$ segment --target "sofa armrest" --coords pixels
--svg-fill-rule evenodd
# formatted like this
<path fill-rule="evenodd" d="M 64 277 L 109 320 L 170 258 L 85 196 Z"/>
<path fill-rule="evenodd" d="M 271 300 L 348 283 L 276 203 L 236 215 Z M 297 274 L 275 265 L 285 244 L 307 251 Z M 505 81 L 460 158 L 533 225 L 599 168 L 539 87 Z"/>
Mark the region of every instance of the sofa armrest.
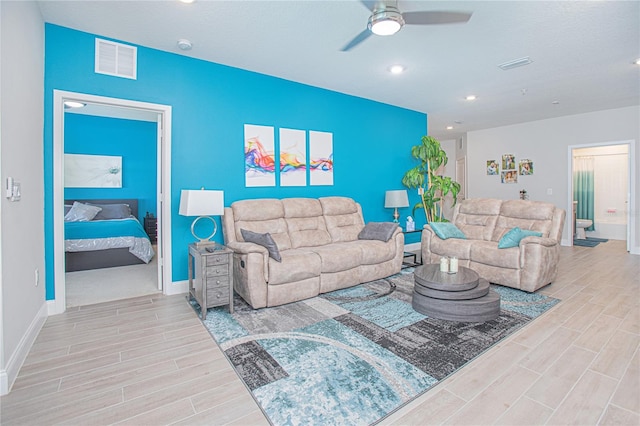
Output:
<path fill-rule="evenodd" d="M 244 242 L 234 241 L 232 242 L 228 242 L 226 246 L 235 252 L 239 254 L 246 255 L 253 253 L 262 254 L 263 274 L 264 278 L 268 283 L 268 275 L 269 253 L 267 249 L 261 245 L 249 242 Z"/>
<path fill-rule="evenodd" d="M 547 247 L 552 247 L 558 245 L 558 243 L 555 239 L 544 237 L 528 236 L 521 240 L 519 245 L 521 246 L 529 244 L 534 244 L 541 245 Z"/>
<path fill-rule="evenodd" d="M 421 236 L 421 257 L 423 264 L 430 262 L 431 256 L 431 242 L 433 238 L 438 238 L 437 236 L 429 224 L 425 224 L 422 231 Z"/>

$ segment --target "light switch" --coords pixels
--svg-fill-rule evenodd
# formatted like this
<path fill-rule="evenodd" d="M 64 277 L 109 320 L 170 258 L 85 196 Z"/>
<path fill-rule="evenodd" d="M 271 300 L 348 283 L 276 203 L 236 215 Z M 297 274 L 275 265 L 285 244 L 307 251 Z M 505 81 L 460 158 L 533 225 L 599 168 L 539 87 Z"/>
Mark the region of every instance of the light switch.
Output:
<path fill-rule="evenodd" d="M 552 188 L 547 188 L 547 195 L 552 195 L 553 193 L 553 192 Z"/>

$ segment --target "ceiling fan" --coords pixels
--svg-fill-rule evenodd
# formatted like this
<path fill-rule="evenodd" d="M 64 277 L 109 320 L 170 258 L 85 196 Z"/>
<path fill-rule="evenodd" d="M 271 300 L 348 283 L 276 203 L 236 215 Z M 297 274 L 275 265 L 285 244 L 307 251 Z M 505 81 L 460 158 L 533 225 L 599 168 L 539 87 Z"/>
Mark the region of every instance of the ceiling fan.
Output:
<path fill-rule="evenodd" d="M 471 17 L 472 13 L 448 11 L 419 11 L 402 13 L 397 6 L 397 1 L 381 1 L 361 0 L 362 4 L 373 12 L 368 21 L 367 28 L 360 33 L 340 50 L 343 51 L 348 51 L 362 42 L 373 34 L 385 36 L 386 35 L 392 35 L 399 31 L 405 24 L 410 25 L 431 25 L 461 23 L 466 23 Z"/>

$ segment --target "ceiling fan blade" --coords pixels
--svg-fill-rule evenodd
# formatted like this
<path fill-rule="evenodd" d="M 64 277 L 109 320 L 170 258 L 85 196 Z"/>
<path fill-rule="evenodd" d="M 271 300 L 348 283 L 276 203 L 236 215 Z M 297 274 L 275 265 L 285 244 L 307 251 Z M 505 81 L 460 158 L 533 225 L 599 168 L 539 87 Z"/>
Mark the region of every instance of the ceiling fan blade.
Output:
<path fill-rule="evenodd" d="M 372 33 L 367 29 L 366 29 L 360 33 L 346 45 L 340 50 L 342 51 L 348 51 L 362 42 L 368 38 Z"/>
<path fill-rule="evenodd" d="M 460 12 L 434 11 L 416 11 L 414 12 L 407 12 L 402 14 L 403 17 L 406 24 L 415 25 L 435 25 L 442 24 L 465 23 L 471 18 L 472 13 Z"/>
<path fill-rule="evenodd" d="M 360 0 L 360 4 L 361 2 L 369 11 L 373 11 L 376 5 L 380 3 L 380 1 L 374 0 Z"/>

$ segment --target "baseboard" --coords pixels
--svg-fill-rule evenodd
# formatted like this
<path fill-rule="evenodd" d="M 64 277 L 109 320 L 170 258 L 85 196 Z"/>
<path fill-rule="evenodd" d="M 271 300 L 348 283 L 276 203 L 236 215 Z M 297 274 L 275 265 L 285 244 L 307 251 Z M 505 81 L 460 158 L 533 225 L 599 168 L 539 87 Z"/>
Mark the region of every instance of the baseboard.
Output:
<path fill-rule="evenodd" d="M 183 280 L 185 281 L 179 281 L 170 283 L 165 289 L 164 294 L 167 295 L 183 294 L 188 293 L 188 280 Z"/>
<path fill-rule="evenodd" d="M 636 255 L 640 255 L 640 246 L 630 247 L 630 254 Z"/>
<path fill-rule="evenodd" d="M 10 357 L 6 365 L 6 370 L 0 371 L 0 395 L 5 395 L 9 392 L 32 346 L 44 324 L 48 315 L 48 300 L 40 308 L 26 332 L 20 341 L 16 349 Z"/>
<path fill-rule="evenodd" d="M 421 249 L 421 244 L 420 242 L 416 242 L 416 243 L 405 244 L 404 249 L 406 251 L 412 251 L 410 252 L 416 251 L 420 251 Z"/>

